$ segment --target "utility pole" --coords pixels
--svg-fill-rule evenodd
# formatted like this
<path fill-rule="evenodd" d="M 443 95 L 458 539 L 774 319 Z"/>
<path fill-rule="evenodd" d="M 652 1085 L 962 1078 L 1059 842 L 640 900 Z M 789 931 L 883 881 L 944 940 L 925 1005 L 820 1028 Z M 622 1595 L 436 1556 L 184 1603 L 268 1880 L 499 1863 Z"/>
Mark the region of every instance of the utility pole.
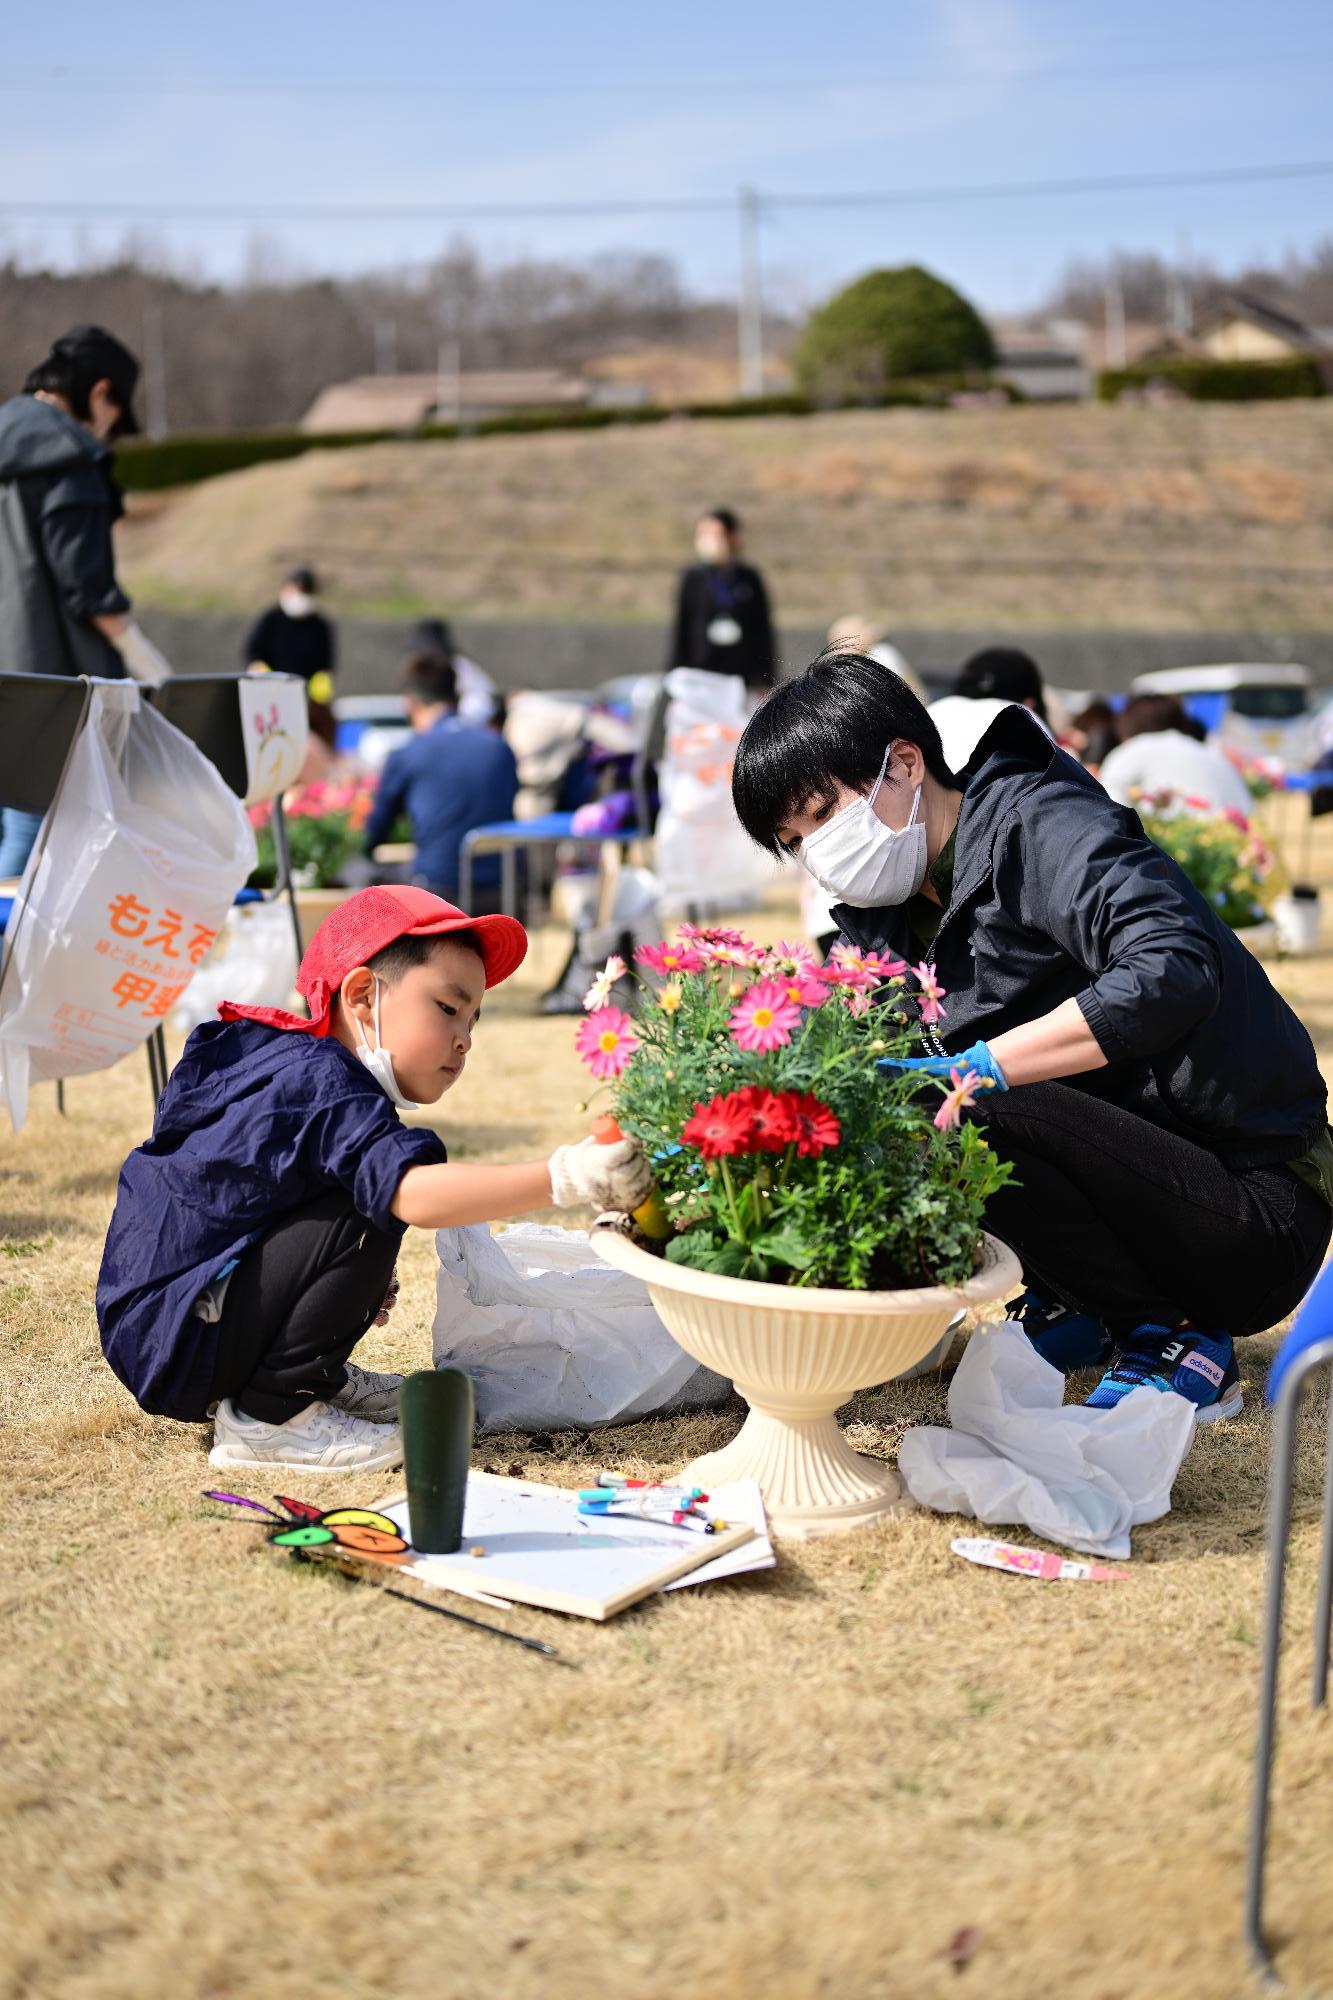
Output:
<path fill-rule="evenodd" d="M 161 438 L 167 434 L 166 365 L 161 306 L 156 303 L 147 303 L 143 310 L 144 369 L 146 412 L 148 435 L 153 438 Z"/>
<path fill-rule="evenodd" d="M 461 426 L 461 343 L 456 337 L 440 340 L 437 351 L 437 385 L 436 418 L 438 422 Z"/>
<path fill-rule="evenodd" d="M 1105 328 L 1105 365 L 1111 369 L 1123 369 L 1126 364 L 1126 337 L 1124 293 L 1119 277 L 1112 277 L 1106 282 L 1104 294 Z"/>
<path fill-rule="evenodd" d="M 392 376 L 397 374 L 397 318 L 390 317 L 376 321 L 374 330 L 375 346 L 375 372 L 377 376 Z"/>
<path fill-rule="evenodd" d="M 740 255 L 740 287 L 738 317 L 739 389 L 742 398 L 760 397 L 764 392 L 764 351 L 759 197 L 752 188 L 742 188 L 739 192 Z"/>
<path fill-rule="evenodd" d="M 1192 330 L 1192 302 L 1190 276 L 1192 257 L 1191 237 L 1188 229 L 1182 227 L 1177 230 L 1176 266 L 1171 288 L 1169 307 L 1169 319 L 1172 331 L 1179 336 L 1187 336 Z"/>

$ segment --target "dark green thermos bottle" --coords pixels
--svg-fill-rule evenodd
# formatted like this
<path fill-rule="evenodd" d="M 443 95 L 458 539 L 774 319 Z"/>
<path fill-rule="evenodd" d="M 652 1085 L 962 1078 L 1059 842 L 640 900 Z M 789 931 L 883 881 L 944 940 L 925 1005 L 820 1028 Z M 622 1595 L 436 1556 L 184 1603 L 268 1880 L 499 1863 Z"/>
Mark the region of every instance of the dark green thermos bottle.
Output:
<path fill-rule="evenodd" d="M 468 1374 L 455 1367 L 415 1372 L 406 1378 L 400 1392 L 400 1414 L 411 1545 L 423 1553 L 454 1553 L 460 1548 L 466 1490 L 475 1419 L 473 1388 Z"/>

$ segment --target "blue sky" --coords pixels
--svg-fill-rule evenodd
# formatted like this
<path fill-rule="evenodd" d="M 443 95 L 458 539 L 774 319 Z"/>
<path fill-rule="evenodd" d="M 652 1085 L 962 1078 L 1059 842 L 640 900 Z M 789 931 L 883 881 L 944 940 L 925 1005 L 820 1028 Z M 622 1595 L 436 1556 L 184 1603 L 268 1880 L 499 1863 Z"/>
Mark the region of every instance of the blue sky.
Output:
<path fill-rule="evenodd" d="M 6 203 L 402 204 L 729 197 L 744 183 L 775 194 L 949 186 L 1332 160 L 1333 12 L 1324 0 L 1119 0 L 1113 8 L 1087 0 L 739 1 L 735 5 L 423 4 L 232 0 L 219 9 L 140 0 L 114 18 L 88 0 L 67 0 L 55 14 L 13 9 L 0 38 L 0 251 L 65 264 L 123 241 L 123 218 L 59 219 L 4 211 Z M 1174 251 L 1184 230 L 1195 255 L 1226 263 L 1308 245 L 1333 229 L 1333 176 L 1281 183 L 845 211 L 778 207 L 766 217 L 762 243 L 771 296 L 799 306 L 874 263 L 921 260 L 953 279 L 989 310 L 1010 311 L 1037 299 L 1070 256 L 1121 247 Z M 730 294 L 736 286 L 737 230 L 734 215 L 292 221 L 266 213 L 256 222 L 139 221 L 140 230 L 206 272 L 226 276 L 241 269 L 257 238 L 305 270 L 350 270 L 426 259 L 454 234 L 467 234 L 485 254 L 580 255 L 614 247 L 664 251 L 698 290 Z"/>

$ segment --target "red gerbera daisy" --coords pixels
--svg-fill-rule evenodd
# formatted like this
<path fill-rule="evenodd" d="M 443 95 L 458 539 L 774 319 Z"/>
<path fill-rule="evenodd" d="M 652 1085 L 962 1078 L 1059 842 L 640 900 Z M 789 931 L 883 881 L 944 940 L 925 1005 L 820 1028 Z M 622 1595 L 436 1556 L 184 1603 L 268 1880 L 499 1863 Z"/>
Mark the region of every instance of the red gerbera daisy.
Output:
<path fill-rule="evenodd" d="M 681 1136 L 684 1143 L 697 1146 L 705 1159 L 736 1155 L 754 1149 L 754 1123 L 749 1091 L 739 1091 L 713 1098 L 708 1105 L 696 1103 L 693 1114 L 683 1127 Z"/>

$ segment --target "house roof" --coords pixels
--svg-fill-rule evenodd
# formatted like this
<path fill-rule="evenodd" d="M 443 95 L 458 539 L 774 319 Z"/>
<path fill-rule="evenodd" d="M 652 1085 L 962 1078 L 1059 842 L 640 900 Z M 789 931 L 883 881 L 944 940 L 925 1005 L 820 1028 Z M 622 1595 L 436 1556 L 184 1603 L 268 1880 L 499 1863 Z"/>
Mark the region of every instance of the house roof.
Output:
<path fill-rule="evenodd" d="M 1214 308 L 1201 316 L 1195 330 L 1201 336 L 1239 318 L 1302 350 L 1321 350 L 1327 345 L 1320 332 L 1264 300 L 1240 291 L 1229 292 Z"/>
<path fill-rule="evenodd" d="M 316 432 L 414 428 L 439 413 L 442 400 L 440 374 L 430 373 L 358 377 L 323 389 L 301 419 L 301 429 Z M 458 407 L 465 414 L 489 411 L 582 406 L 588 401 L 589 387 L 582 379 L 555 369 L 467 371 L 448 381 L 444 401 L 452 405 L 456 387 Z"/>

